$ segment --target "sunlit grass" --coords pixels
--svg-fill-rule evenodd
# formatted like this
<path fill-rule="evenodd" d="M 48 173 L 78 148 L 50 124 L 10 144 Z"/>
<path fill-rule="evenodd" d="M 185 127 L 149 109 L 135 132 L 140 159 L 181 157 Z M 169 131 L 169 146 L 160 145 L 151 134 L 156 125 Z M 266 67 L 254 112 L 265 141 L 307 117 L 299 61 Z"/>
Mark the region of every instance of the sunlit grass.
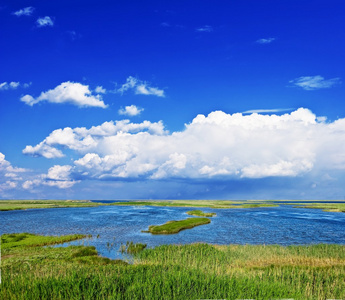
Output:
<path fill-rule="evenodd" d="M 309 204 L 301 203 L 295 203 L 292 205 L 296 205 L 293 207 L 300 208 L 321 209 L 324 211 L 329 212 L 345 212 L 345 203 L 307 203 Z"/>
<path fill-rule="evenodd" d="M 2 261 L 2 282 L 0 286 L 0 299 L 152 299 L 295 299 L 343 299 L 345 294 L 345 245 L 282 246 L 248 245 L 235 245 L 223 246 L 204 244 L 174 245 L 164 245 L 151 249 L 145 249 L 135 254 L 133 265 L 119 260 L 115 261 L 99 257 L 95 248 L 89 246 L 49 247 L 33 246 L 36 236 L 27 236 L 28 240 L 32 239 L 31 246 L 8 247 Z M 3 244 L 19 242 L 22 238 L 18 233 L 18 242 L 13 235 L 10 240 Z"/>
<path fill-rule="evenodd" d="M 187 214 L 190 215 L 202 217 L 211 217 L 216 216 L 216 213 L 206 213 L 200 210 L 191 210 L 193 211 L 188 211 Z"/>
<path fill-rule="evenodd" d="M 211 222 L 208 218 L 188 218 L 184 220 L 174 221 L 169 221 L 166 223 L 162 225 L 150 225 L 148 231 L 142 231 L 145 232 L 149 232 L 153 234 L 175 234 L 181 231 L 182 230 L 194 228 L 194 227 L 207 224 Z"/>

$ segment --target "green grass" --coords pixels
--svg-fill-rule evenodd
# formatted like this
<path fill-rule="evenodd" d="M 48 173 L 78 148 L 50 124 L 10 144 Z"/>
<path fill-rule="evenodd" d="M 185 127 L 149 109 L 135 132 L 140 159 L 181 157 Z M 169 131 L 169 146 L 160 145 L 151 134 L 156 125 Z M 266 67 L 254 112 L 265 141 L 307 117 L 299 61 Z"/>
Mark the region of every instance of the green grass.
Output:
<path fill-rule="evenodd" d="M 190 229 L 197 226 L 207 224 L 211 222 L 208 218 L 188 218 L 184 220 L 174 221 L 169 221 L 166 223 L 162 225 L 150 225 L 148 231 L 142 231 L 144 232 L 148 232 L 154 234 L 175 234 L 181 231 L 181 230 Z"/>
<path fill-rule="evenodd" d="M 138 243 L 134 243 L 131 241 L 132 242 L 127 242 L 126 245 L 121 244 L 120 251 L 122 253 L 133 254 L 137 254 L 142 251 L 147 247 L 147 244 Z"/>
<path fill-rule="evenodd" d="M 198 216 L 203 217 L 211 217 L 216 216 L 216 213 L 206 213 L 200 210 L 191 210 L 193 211 L 188 211 L 187 214 L 190 215 Z"/>
<path fill-rule="evenodd" d="M 345 203 L 307 203 L 309 204 L 301 203 L 293 203 L 294 207 L 299 208 L 321 209 L 324 211 L 329 212 L 345 212 Z"/>
<path fill-rule="evenodd" d="M 104 205 L 108 205 L 109 204 L 98 203 L 92 202 L 88 200 L 0 200 L 0 211 L 21 210 L 31 209 L 44 208 L 52 208 L 75 207 L 92 207 Z"/>
<path fill-rule="evenodd" d="M 179 207 L 189 207 L 212 208 L 219 209 L 222 208 L 247 208 L 270 207 L 275 207 L 279 205 L 273 204 L 268 201 L 237 201 L 215 200 L 166 200 L 152 201 L 148 201 L 136 200 L 138 201 L 119 202 L 115 202 L 110 205 L 126 206 L 130 205 L 141 206 L 156 206 Z"/>
<path fill-rule="evenodd" d="M 92 236 L 88 235 L 84 235 L 78 234 L 62 236 L 44 236 L 27 233 L 14 233 L 12 234 L 3 234 L 1 237 L 1 245 L 3 250 L 5 249 L 18 247 L 29 246 L 27 247 L 41 246 L 48 245 L 59 244 L 76 240 Z"/>
<path fill-rule="evenodd" d="M 72 246 L 59 248 L 34 246 L 11 247 L 3 250 L 2 269 L 2 282 L 0 286 L 0 299 L 6 300 L 11 299 L 146 299 L 286 299 L 343 299 L 345 294 L 345 246 L 335 245 L 293 246 L 288 247 L 256 245 L 237 245 L 221 246 L 205 244 L 191 244 L 187 245 L 164 245 L 151 249 L 145 249 L 134 256 L 134 263 L 130 265 L 122 261 L 113 261 L 98 256 L 94 247 Z"/>

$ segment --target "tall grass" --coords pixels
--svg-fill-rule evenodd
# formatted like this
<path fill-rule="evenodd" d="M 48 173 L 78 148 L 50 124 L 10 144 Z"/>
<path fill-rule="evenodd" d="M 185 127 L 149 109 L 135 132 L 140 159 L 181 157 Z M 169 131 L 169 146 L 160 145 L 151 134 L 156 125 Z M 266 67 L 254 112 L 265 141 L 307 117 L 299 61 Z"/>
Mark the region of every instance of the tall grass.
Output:
<path fill-rule="evenodd" d="M 206 244 L 193 244 L 189 245 L 164 245 L 151 249 L 145 249 L 137 254 L 133 265 L 115 264 L 112 260 L 104 261 L 96 255 L 93 248 L 78 246 L 63 248 L 37 247 L 20 247 L 8 249 L 8 257 L 4 259 L 2 269 L 2 283 L 0 287 L 0 299 L 249 299 L 276 299 L 283 298 L 306 299 L 343 299 L 345 294 L 345 246 L 337 245 L 294 246 L 289 247 L 275 246 L 235 246 L 217 246 Z M 31 251 L 29 256 L 27 251 Z"/>

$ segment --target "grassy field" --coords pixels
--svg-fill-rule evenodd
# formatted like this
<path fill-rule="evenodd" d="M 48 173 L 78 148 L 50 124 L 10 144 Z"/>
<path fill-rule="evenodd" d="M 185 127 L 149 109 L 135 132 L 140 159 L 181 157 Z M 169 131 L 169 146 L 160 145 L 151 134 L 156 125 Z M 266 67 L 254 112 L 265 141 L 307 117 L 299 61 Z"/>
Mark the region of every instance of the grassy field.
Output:
<path fill-rule="evenodd" d="M 151 249 L 144 249 L 135 255 L 134 263 L 130 264 L 117 260 L 111 260 L 97 256 L 97 252 L 93 247 L 79 246 L 72 246 L 60 248 L 38 246 L 38 237 L 25 234 L 25 239 L 22 235 L 17 242 L 15 236 L 2 235 L 2 282 L 0 286 L 0 299 L 153 299 L 308 299 L 343 299 L 345 294 L 345 246 L 335 245 L 292 246 L 288 247 L 276 246 L 259 246 L 240 245 L 220 246 L 205 244 L 175 245 L 164 245 Z M 26 245 L 17 243 L 26 240 Z"/>
<path fill-rule="evenodd" d="M 200 210 L 195 210 L 191 211 L 188 211 L 187 214 L 190 215 L 202 217 L 211 217 L 216 216 L 216 213 L 206 213 Z"/>
<path fill-rule="evenodd" d="M 169 221 L 166 223 L 162 225 L 150 225 L 148 231 L 144 231 L 142 232 L 146 232 L 154 234 L 175 234 L 181 231 L 182 230 L 189 229 L 193 228 L 197 226 L 208 224 L 211 222 L 208 218 L 188 218 L 184 220 L 174 221 Z"/>

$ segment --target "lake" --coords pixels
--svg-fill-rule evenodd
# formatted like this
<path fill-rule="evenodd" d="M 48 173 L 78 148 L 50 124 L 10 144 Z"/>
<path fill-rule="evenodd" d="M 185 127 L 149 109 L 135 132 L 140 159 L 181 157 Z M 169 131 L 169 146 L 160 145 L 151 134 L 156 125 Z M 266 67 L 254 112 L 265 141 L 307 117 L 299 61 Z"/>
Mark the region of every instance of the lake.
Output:
<path fill-rule="evenodd" d="M 186 212 L 194 208 L 138 206 L 106 206 L 82 208 L 65 208 L 37 209 L 10 211 L 0 211 L 0 234 L 6 233 L 25 232 L 47 235 L 61 235 L 78 233 L 91 234 L 92 238 L 72 242 L 67 244 L 75 245 L 82 244 L 95 246 L 100 255 L 114 259 L 124 257 L 119 251 L 120 245 L 130 241 L 144 243 L 151 247 L 163 244 L 180 244 L 202 242 L 217 244 L 264 244 L 297 245 L 328 243 L 345 244 L 345 213 L 324 212 L 318 209 L 293 208 L 289 205 L 282 205 L 277 207 L 241 209 L 201 209 L 206 212 L 216 212 L 218 216 L 211 218 L 211 224 L 199 226 L 173 235 L 153 235 L 149 233 L 142 233 L 141 230 L 147 230 L 150 225 L 159 225 L 171 220 L 180 220 L 189 217 Z"/>

